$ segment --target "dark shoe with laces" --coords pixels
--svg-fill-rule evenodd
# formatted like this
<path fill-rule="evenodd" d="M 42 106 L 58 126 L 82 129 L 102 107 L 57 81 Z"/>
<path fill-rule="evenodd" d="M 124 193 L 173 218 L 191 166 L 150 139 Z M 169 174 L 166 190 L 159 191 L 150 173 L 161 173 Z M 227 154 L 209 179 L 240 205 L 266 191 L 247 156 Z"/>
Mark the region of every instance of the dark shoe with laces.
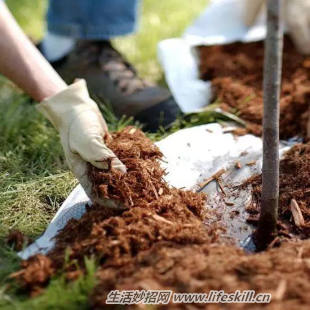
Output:
<path fill-rule="evenodd" d="M 71 83 L 77 78 L 84 78 L 87 82 L 88 88 L 91 95 L 98 103 L 109 103 L 117 116 L 125 115 L 134 117 L 146 126 L 145 128 L 152 131 L 157 129 L 159 125 L 165 126 L 173 122 L 180 113 L 178 106 L 167 89 L 153 85 L 139 78 L 134 68 L 123 58 L 121 54 L 114 49 L 109 41 L 79 41 L 74 49 L 64 58 L 59 61 L 52 63 L 54 67 L 67 83 Z"/>

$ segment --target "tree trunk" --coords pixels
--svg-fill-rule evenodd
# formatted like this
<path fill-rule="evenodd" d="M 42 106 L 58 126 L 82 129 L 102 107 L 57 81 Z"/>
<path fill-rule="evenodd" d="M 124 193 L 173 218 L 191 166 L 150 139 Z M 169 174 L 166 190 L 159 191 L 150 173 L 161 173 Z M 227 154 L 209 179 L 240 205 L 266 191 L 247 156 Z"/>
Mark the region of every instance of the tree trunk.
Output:
<path fill-rule="evenodd" d="M 263 135 L 263 159 L 262 182 L 262 190 L 261 211 L 258 228 L 255 234 L 255 241 L 257 249 L 261 250 L 265 249 L 274 238 L 277 233 L 278 202 L 279 196 L 279 103 L 282 65 L 283 33 L 281 18 L 281 4 L 282 0 L 267 0 L 267 36 L 265 41 L 264 76 L 263 86 L 264 98 Z"/>

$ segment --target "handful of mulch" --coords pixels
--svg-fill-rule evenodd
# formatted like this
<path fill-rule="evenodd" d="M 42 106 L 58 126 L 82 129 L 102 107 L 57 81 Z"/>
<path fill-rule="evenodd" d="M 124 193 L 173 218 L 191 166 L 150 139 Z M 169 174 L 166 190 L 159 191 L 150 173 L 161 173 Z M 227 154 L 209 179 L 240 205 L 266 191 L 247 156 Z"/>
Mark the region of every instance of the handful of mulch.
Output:
<path fill-rule="evenodd" d="M 112 140 L 111 138 L 106 141 L 107 146 L 114 151 L 116 155 L 124 164 L 127 168 L 127 173 L 123 174 L 118 171 L 103 171 L 98 169 L 93 166 L 89 165 L 89 177 L 93 185 L 93 190 L 100 198 L 110 199 L 120 201 L 128 208 L 135 206 L 145 207 L 146 204 L 158 198 L 163 195 L 167 195 L 170 189 L 162 179 L 164 175 L 163 169 L 161 169 L 159 159 L 162 158 L 162 154 L 158 148 L 139 130 L 133 127 L 129 128 L 113 135 Z"/>

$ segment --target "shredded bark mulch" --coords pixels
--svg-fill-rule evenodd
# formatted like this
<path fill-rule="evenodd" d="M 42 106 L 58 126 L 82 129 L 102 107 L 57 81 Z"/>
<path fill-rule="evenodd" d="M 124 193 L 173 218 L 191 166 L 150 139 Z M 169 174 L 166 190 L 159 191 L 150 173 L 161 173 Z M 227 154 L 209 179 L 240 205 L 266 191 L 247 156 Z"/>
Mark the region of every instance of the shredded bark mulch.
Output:
<path fill-rule="evenodd" d="M 112 268 L 103 269 L 97 273 L 101 283 L 95 289 L 90 299 L 93 309 L 103 309 L 107 292 L 113 289 L 126 290 L 156 289 L 169 290 L 181 293 L 186 292 L 207 293 L 211 290 L 222 290 L 229 292 L 248 290 L 254 290 L 258 292 L 272 293 L 272 304 L 244 304 L 240 303 L 234 304 L 170 304 L 159 308 L 170 309 L 267 309 L 271 310 L 288 309 L 309 309 L 310 299 L 308 292 L 310 288 L 310 241 L 302 241 L 294 243 L 285 243 L 279 248 L 270 249 L 263 253 L 251 255 L 247 254 L 240 248 L 215 244 L 177 246 L 169 243 L 158 243 L 151 249 L 138 255 L 134 262 L 120 269 Z M 139 307 L 132 307 L 131 309 L 139 309 Z"/>
<path fill-rule="evenodd" d="M 130 127 L 112 135 L 107 144 L 124 163 L 128 169 L 128 173 L 123 175 L 116 171 L 104 172 L 92 167 L 89 171 L 95 189 L 102 198 L 119 199 L 126 206 L 126 210 L 109 210 L 98 205 L 89 206 L 84 216 L 78 220 L 71 219 L 64 229 L 58 234 L 55 247 L 47 256 L 37 255 L 23 262 L 21 270 L 12 275 L 28 291 L 33 295 L 39 293 L 53 275 L 64 272 L 68 280 L 74 280 L 85 271 L 84 256 L 93 257 L 100 267 L 97 272 L 98 284 L 89 298 L 92 309 L 107 309 L 105 299 L 110 290 L 137 289 L 167 289 L 177 292 L 207 292 L 213 288 L 228 292 L 251 289 L 261 292 L 269 292 L 273 294 L 273 302 L 267 306 L 248 304 L 206 305 L 200 304 L 168 304 L 165 309 L 194 309 L 198 308 L 213 309 L 307 309 L 310 304 L 310 298 L 308 292 L 310 288 L 310 241 L 292 240 L 259 254 L 247 254 L 241 249 L 220 238 L 218 230 L 218 222 L 215 226 L 203 224 L 209 214 L 205 210 L 206 196 L 202 194 L 171 188 L 163 179 L 164 171 L 160 168 L 159 161 L 162 155 L 157 147 L 139 130 Z M 309 146 L 302 146 L 293 149 L 283 165 L 291 165 L 288 171 L 303 169 L 310 153 Z M 282 186 L 298 188 L 297 180 L 287 176 L 286 183 L 282 182 Z M 283 201 L 287 201 L 293 197 L 302 205 L 303 197 L 291 192 L 286 198 L 282 196 Z"/>
<path fill-rule="evenodd" d="M 66 264 L 65 269 L 69 278 L 74 277 L 78 266 L 83 269 L 84 256 L 94 256 L 103 269 L 109 266 L 118 267 L 128 264 L 142 251 L 148 250 L 155 244 L 162 241 L 169 241 L 176 245 L 203 244 L 215 241 L 217 237 L 217 233 L 203 224 L 204 212 L 204 206 L 206 199 L 205 194 L 171 188 L 163 179 L 164 171 L 160 166 L 159 160 L 162 156 L 158 148 L 139 130 L 132 127 L 128 127 L 122 131 L 114 134 L 107 144 L 127 167 L 127 174 L 122 174 L 117 171 L 103 172 L 91 166 L 89 170 L 90 177 L 93 182 L 95 191 L 103 198 L 108 198 L 121 201 L 127 208 L 126 210 L 115 210 L 96 205 L 87 208 L 85 215 L 79 220 L 71 219 L 63 230 L 58 234 L 55 247 L 47 256 L 47 260 L 51 261 L 50 269 L 46 267 L 46 274 L 49 276 L 64 267 L 65 258 L 69 251 L 69 263 Z M 37 292 L 38 281 L 28 276 L 28 270 L 36 267 L 40 269 L 40 264 L 34 264 L 42 259 L 38 257 L 23 263 L 23 270 L 16 273 L 16 278 L 31 292 L 33 284 Z"/>
<path fill-rule="evenodd" d="M 280 180 L 279 213 L 279 223 L 278 227 L 279 231 L 279 237 L 286 239 L 293 239 L 297 238 L 302 239 L 308 239 L 310 236 L 310 212 L 309 208 L 310 204 L 310 144 L 298 144 L 291 148 L 280 162 Z M 252 187 L 252 202 L 249 206 L 247 211 L 251 214 L 248 220 L 254 224 L 258 222 L 262 188 L 262 183 L 261 174 L 248 180 L 243 186 L 250 184 Z M 277 243 L 281 242 L 281 239 L 277 241 Z"/>
<path fill-rule="evenodd" d="M 225 45 L 207 46 L 203 46 L 199 47 L 200 57 L 200 74 L 202 79 L 212 81 L 215 99 L 223 110 L 235 113 L 241 118 L 246 121 L 246 128 L 235 132 L 239 134 L 251 133 L 258 136 L 262 134 L 263 99 L 262 88 L 263 74 L 264 46 L 263 42 L 255 42 L 251 43 L 234 43 Z M 287 36 L 284 41 L 282 84 L 280 106 L 280 138 L 287 139 L 296 136 L 306 137 L 306 126 L 309 106 L 310 92 L 310 56 L 303 56 L 296 50 L 293 44 Z"/>

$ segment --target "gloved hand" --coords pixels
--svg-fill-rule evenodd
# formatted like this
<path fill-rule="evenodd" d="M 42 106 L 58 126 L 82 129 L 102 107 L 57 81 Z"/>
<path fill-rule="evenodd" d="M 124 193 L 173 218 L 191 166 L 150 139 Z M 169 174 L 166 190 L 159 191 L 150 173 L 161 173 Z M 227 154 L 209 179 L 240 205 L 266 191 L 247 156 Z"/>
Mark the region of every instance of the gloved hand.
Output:
<path fill-rule="evenodd" d="M 310 0 L 283 0 L 283 11 L 284 21 L 287 27 L 289 35 L 291 35 L 294 42 L 299 51 L 304 54 L 310 54 Z M 252 26 L 266 1 L 267 0 L 244 0 L 244 21 L 247 26 Z"/>
<path fill-rule="evenodd" d="M 98 197 L 94 197 L 92 193 L 92 185 L 88 178 L 87 169 L 87 162 L 100 169 L 107 169 L 109 158 L 111 161 L 111 167 L 125 173 L 126 168 L 110 149 L 104 144 L 104 138 L 108 133 L 107 126 L 95 102 L 89 96 L 85 81 L 79 80 L 63 91 L 50 98 L 46 99 L 36 107 L 47 118 L 48 118 L 60 134 L 61 141 L 69 168 L 77 178 L 91 200 L 103 203 L 102 201 L 98 201 Z M 117 202 L 103 201 L 108 207 L 118 207 Z"/>

